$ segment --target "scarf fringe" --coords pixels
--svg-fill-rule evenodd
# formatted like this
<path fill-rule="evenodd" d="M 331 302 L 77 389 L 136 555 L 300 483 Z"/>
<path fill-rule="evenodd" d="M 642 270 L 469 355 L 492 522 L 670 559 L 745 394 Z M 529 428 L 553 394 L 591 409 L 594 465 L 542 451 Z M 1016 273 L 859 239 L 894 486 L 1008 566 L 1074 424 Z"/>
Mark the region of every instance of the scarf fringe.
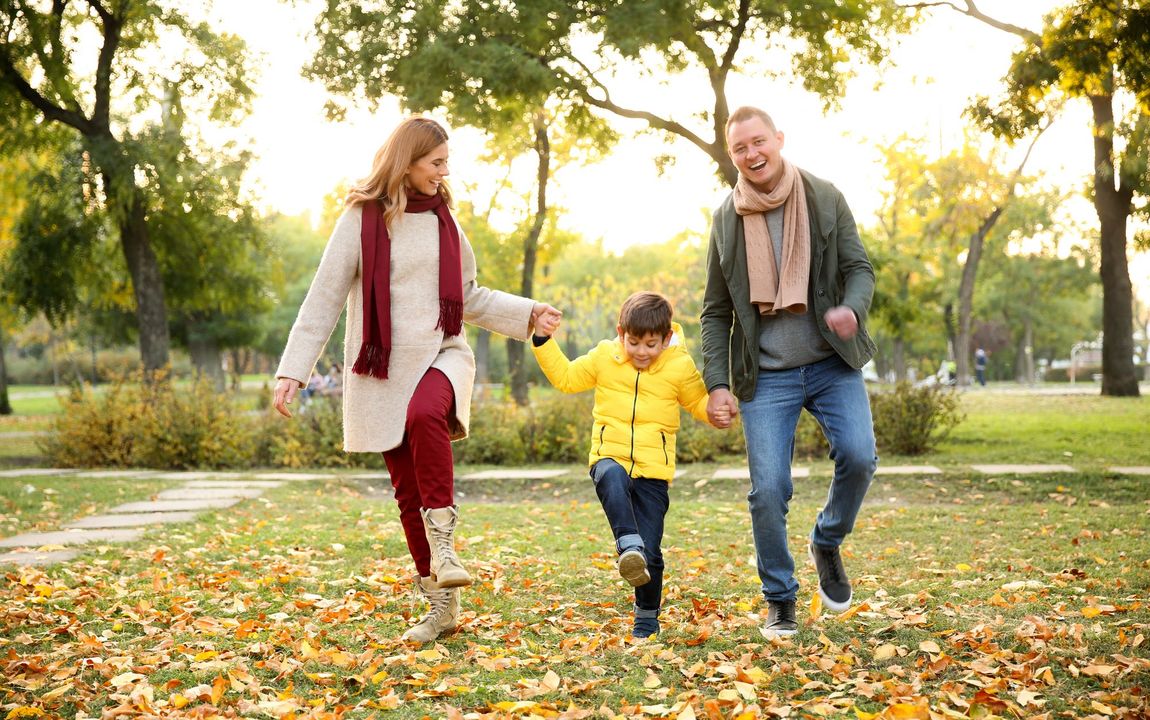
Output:
<path fill-rule="evenodd" d="M 364 343 L 361 347 L 359 354 L 352 368 L 353 374 L 366 375 L 380 379 L 387 379 L 390 353 L 390 349 L 375 345 Z"/>
<path fill-rule="evenodd" d="M 461 301 L 444 298 L 440 298 L 439 318 L 435 329 L 441 329 L 448 337 L 459 335 L 462 329 L 463 304 Z"/>

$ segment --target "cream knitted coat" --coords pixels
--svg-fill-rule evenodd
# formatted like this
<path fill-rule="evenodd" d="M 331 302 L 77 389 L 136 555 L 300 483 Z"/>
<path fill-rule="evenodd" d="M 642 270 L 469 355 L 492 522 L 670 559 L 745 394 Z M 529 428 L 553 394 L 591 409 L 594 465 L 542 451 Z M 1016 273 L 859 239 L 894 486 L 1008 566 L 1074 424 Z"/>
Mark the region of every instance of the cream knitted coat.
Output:
<path fill-rule="evenodd" d="M 346 304 L 348 312 L 344 345 L 343 406 L 344 450 L 351 452 L 381 452 L 398 446 L 403 438 L 406 409 L 419 381 L 431 367 L 441 370 L 450 381 L 455 393 L 455 417 L 449 420 L 452 440 L 467 436 L 476 362 L 464 334 L 447 338 L 436 327 L 439 314 L 438 267 L 438 220 L 434 213 L 405 214 L 389 229 L 392 241 L 391 266 L 392 347 L 387 380 L 383 380 L 350 372 L 360 348 L 363 328 L 361 234 L 361 207 L 353 206 L 340 216 L 289 336 L 276 376 L 306 383 Z M 523 341 L 528 337 L 533 300 L 479 286 L 476 281 L 476 264 L 472 248 L 460 229 L 465 322 Z"/>

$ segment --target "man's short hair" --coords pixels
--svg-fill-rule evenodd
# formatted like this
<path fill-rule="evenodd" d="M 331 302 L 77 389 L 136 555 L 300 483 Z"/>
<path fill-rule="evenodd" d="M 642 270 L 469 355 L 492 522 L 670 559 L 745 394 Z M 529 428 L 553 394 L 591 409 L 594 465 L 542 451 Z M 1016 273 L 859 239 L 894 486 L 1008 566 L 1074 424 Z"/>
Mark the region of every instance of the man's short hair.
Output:
<path fill-rule="evenodd" d="M 638 337 L 654 334 L 664 338 L 671 334 L 671 324 L 673 309 L 669 300 L 659 293 L 648 291 L 641 291 L 633 294 L 624 302 L 621 308 L 618 323 L 623 333 Z"/>
<path fill-rule="evenodd" d="M 756 117 L 762 119 L 771 132 L 777 132 L 777 128 L 773 120 L 770 115 L 760 108 L 752 106 L 740 106 L 731 113 L 727 121 L 724 132 L 728 132 L 732 124 L 745 121 Z"/>

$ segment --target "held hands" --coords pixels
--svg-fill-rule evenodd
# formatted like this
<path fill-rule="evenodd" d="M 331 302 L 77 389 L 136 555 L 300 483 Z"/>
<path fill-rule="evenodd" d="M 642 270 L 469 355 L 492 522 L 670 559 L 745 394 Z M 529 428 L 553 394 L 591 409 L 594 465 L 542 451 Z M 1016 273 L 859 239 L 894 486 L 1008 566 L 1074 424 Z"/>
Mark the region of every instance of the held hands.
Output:
<path fill-rule="evenodd" d="M 710 393 L 707 408 L 707 414 L 710 422 L 715 428 L 725 429 L 730 427 L 733 419 L 738 413 L 737 401 L 727 388 L 717 388 Z"/>
<path fill-rule="evenodd" d="M 853 310 L 845 305 L 839 305 L 828 310 L 824 315 L 824 319 L 830 329 L 840 338 L 844 340 L 849 340 L 854 337 L 858 329 L 858 320 Z"/>
<path fill-rule="evenodd" d="M 545 303 L 536 303 L 532 311 L 531 322 L 534 334 L 543 337 L 550 337 L 557 331 L 560 325 L 562 316 L 562 312 L 555 308 Z"/>
<path fill-rule="evenodd" d="M 292 417 L 292 412 L 285 406 L 292 402 L 297 392 L 302 386 L 298 381 L 290 378 L 283 377 L 278 378 L 274 390 L 274 395 L 273 406 L 275 410 L 285 417 Z"/>

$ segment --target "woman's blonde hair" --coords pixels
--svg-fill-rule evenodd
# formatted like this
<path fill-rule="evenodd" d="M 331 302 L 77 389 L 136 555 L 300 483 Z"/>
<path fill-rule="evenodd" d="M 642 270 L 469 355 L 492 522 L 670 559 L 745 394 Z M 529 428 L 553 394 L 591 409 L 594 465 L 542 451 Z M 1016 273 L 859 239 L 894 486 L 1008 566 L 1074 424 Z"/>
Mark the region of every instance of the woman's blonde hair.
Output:
<path fill-rule="evenodd" d="M 345 205 L 354 205 L 381 199 L 385 205 L 384 220 L 388 226 L 405 211 L 407 200 L 404 180 L 408 169 L 412 163 L 448 141 L 448 136 L 444 128 L 434 120 L 423 117 L 411 117 L 400 123 L 375 154 L 370 174 L 352 186 L 345 201 Z M 448 206 L 452 206 L 452 196 L 449 188 L 445 182 L 441 182 L 438 189 Z"/>

